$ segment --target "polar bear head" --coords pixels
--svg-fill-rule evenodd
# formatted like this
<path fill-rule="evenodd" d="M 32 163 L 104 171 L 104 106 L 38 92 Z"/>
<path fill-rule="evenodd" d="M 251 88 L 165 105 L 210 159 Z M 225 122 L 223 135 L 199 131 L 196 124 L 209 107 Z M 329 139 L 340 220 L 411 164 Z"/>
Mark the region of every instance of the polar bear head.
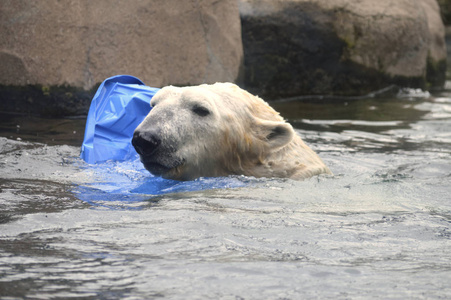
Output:
<path fill-rule="evenodd" d="M 259 176 L 250 172 L 256 165 L 261 165 L 267 155 L 285 146 L 291 142 L 295 133 L 292 127 L 282 119 L 277 112 L 261 99 L 249 93 L 230 83 L 217 83 L 213 85 L 204 85 L 180 88 L 171 86 L 161 89 L 151 100 L 152 109 L 145 119 L 135 130 L 132 143 L 139 155 L 146 169 L 155 175 L 170 179 L 181 180 L 190 180 L 200 177 L 226 176 L 232 174 L 241 174 Z"/>

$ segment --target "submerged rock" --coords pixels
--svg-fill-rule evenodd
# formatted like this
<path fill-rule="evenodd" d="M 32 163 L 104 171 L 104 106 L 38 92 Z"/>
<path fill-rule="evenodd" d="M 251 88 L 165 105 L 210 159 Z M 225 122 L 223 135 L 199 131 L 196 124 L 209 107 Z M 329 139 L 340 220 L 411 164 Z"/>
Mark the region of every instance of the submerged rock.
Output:
<path fill-rule="evenodd" d="M 362 94 L 393 84 L 412 87 L 428 88 L 444 86 L 446 63 L 446 50 L 444 38 L 444 28 L 436 0 L 400 0 L 396 1 L 382 0 L 362 0 L 358 2 L 349 0 L 239 0 L 245 60 L 245 86 L 252 92 L 271 98 L 294 96 L 304 94 L 331 94 L 349 95 Z"/>

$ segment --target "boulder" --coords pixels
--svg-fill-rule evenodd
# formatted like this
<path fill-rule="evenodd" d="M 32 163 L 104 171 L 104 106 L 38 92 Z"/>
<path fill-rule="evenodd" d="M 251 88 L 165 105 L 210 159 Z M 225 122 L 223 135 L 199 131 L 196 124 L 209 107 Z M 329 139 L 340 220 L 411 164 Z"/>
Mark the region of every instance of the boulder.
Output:
<path fill-rule="evenodd" d="M 239 0 L 245 61 L 245 75 L 244 84 L 247 89 L 270 99 L 310 94 L 360 95 L 394 84 L 404 86 L 424 88 L 440 87 L 444 85 L 446 66 L 446 48 L 444 38 L 444 28 L 436 0 L 358 0 Z"/>
<path fill-rule="evenodd" d="M 237 81 L 243 58 L 239 13 L 236 0 L 189 0 L 183 1 L 133 0 L 129 1 L 87 0 L 54 0 L 38 1 L 16 0 L 2 0 L 0 11 L 0 64 L 2 68 L 0 75 L 0 85 L 7 86 L 37 85 L 46 87 L 51 93 L 53 86 L 66 86 L 89 90 L 109 76 L 121 74 L 128 74 L 138 77 L 149 86 L 160 87 L 171 84 L 176 85 L 190 85 L 220 81 Z"/>

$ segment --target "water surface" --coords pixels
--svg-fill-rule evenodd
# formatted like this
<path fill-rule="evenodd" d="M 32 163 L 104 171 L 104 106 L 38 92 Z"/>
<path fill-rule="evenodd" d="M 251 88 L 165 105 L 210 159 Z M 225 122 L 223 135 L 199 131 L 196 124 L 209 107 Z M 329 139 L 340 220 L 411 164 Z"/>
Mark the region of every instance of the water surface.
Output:
<path fill-rule="evenodd" d="M 301 182 L 281 179 L 259 179 L 236 176 L 217 179 L 201 179 L 189 183 L 169 184 L 149 177 L 138 161 L 118 162 L 89 166 L 78 158 L 83 133 L 84 119 L 53 120 L 3 115 L 0 127 L 0 298 L 44 298 L 129 299 L 169 298 L 174 299 L 368 299 L 443 299 L 451 296 L 451 91 L 445 91 L 432 96 L 420 91 L 407 90 L 398 95 L 361 99 L 336 99 L 313 102 L 306 100 L 271 103 L 295 127 L 297 131 L 331 168 L 335 175 L 315 177 Z M 159 184 L 157 194 L 149 184 Z"/>

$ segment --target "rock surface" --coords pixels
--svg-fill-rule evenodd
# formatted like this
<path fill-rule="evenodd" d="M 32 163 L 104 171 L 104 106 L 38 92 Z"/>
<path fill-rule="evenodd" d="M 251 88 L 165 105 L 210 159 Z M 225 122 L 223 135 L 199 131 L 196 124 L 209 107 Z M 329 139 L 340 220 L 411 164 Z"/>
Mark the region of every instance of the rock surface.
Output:
<path fill-rule="evenodd" d="M 170 84 L 189 84 L 212 83 L 218 81 L 235 81 L 238 77 L 243 58 L 239 15 L 236 0 L 192 0 L 182 1 L 134 0 L 130 1 L 86 0 L 47 1 L 2 0 L 0 7 L 0 64 L 2 68 L 0 75 L 0 84 L 7 85 L 39 84 L 44 85 L 67 85 L 88 90 L 108 77 L 119 74 L 130 74 L 138 77 L 148 85 L 158 87 Z"/>
<path fill-rule="evenodd" d="M 446 50 L 444 38 L 444 28 L 436 0 L 358 0 L 239 0 L 245 58 L 245 87 L 251 91 L 268 98 L 288 97 L 304 94 L 334 94 L 349 95 L 362 94 L 393 84 L 404 86 L 427 88 L 444 85 L 446 62 Z"/>

